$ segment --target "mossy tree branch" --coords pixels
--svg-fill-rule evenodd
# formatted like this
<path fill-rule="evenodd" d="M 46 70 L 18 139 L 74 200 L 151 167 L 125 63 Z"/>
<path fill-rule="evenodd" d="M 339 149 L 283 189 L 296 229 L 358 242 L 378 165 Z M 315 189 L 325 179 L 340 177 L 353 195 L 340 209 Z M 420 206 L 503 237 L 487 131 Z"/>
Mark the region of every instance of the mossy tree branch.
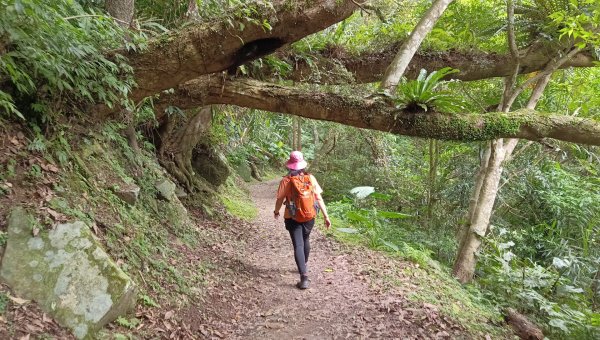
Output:
<path fill-rule="evenodd" d="M 215 22 L 195 24 L 151 41 L 147 49 L 138 53 L 123 51 L 116 51 L 128 57 L 129 63 L 133 68 L 135 80 L 138 85 L 130 97 L 135 101 L 173 87 L 200 76 L 226 70 L 237 63 L 238 51 L 247 43 L 262 39 L 277 39 L 285 45 L 301 39 L 308 35 L 322 30 L 350 16 L 358 7 L 352 0 L 320 0 L 308 1 L 301 5 L 286 0 L 274 1 L 273 10 L 260 10 L 260 17 L 253 18 L 255 23 L 250 24 L 247 18 L 224 18 Z"/>
<path fill-rule="evenodd" d="M 381 51 L 375 52 L 367 52 L 357 55 L 350 55 L 344 52 L 328 50 L 313 53 L 312 67 L 308 64 L 304 58 L 297 56 L 290 52 L 281 52 L 276 55 L 294 67 L 284 78 L 302 82 L 317 82 L 331 84 L 341 84 L 353 81 L 357 83 L 370 83 L 380 81 L 388 64 L 392 61 L 397 50 L 398 45 L 392 45 Z M 515 68 L 515 60 L 511 54 L 502 54 L 471 51 L 467 52 L 450 50 L 441 52 L 433 51 L 417 51 L 410 63 L 405 73 L 406 78 L 413 79 L 417 77 L 421 68 L 431 71 L 440 69 L 444 67 L 451 67 L 461 71 L 450 75 L 446 79 L 455 79 L 469 81 L 500 77 L 512 76 Z M 542 47 L 529 49 L 521 58 L 517 74 L 525 74 L 542 70 L 552 59 L 554 52 Z M 590 52 L 583 51 L 560 66 L 560 68 L 579 67 L 594 67 L 597 60 Z M 266 69 L 265 74 L 273 71 Z"/>
<path fill-rule="evenodd" d="M 249 79 L 224 80 L 219 77 L 206 77 L 183 84 L 172 94 L 162 96 L 158 107 L 172 105 L 185 109 L 211 104 L 227 104 L 295 115 L 313 119 L 330 121 L 352 126 L 383 131 L 401 135 L 446 140 L 468 141 L 487 140 L 506 137 L 527 139 L 535 141 L 545 138 L 550 138 L 582 144 L 600 145 L 600 123 L 593 120 L 569 116 L 561 116 L 541 113 L 534 110 L 521 110 L 509 113 L 494 112 L 483 114 L 459 113 L 454 114 L 411 112 L 400 111 L 393 105 L 376 98 L 360 98 L 355 96 L 283 86 Z"/>

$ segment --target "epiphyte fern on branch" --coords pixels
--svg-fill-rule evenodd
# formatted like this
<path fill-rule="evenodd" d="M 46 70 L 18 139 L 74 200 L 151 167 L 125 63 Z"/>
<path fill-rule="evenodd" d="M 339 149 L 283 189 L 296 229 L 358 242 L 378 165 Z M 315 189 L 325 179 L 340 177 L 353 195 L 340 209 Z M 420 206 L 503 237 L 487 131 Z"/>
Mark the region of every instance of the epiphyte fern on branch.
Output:
<path fill-rule="evenodd" d="M 459 72 L 458 70 L 447 67 L 427 74 L 425 69 L 421 70 L 417 79 L 403 82 L 398 88 L 397 96 L 395 101 L 399 109 L 411 112 L 428 112 L 432 111 L 445 112 L 455 112 L 464 109 L 464 102 L 460 97 L 447 90 L 442 89 L 444 84 L 450 82 L 442 80 L 447 75 Z"/>

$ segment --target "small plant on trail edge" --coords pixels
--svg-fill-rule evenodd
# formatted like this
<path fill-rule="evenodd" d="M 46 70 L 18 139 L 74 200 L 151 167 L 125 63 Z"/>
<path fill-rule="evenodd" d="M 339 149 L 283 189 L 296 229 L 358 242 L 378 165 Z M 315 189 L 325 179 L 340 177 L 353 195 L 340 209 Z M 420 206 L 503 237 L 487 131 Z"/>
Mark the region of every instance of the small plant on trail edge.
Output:
<path fill-rule="evenodd" d="M 128 319 L 123 317 L 119 317 L 116 321 L 117 324 L 123 327 L 125 327 L 131 329 L 132 329 L 139 325 L 141 321 L 139 319 L 135 318 Z"/>
<path fill-rule="evenodd" d="M 159 307 L 161 306 L 150 297 L 151 296 L 146 295 L 142 295 L 141 294 L 140 299 L 145 306 L 154 307 Z"/>
<path fill-rule="evenodd" d="M 5 292 L 0 292 L 0 314 L 4 314 L 8 305 L 9 299 Z"/>
<path fill-rule="evenodd" d="M 464 103 L 462 99 L 449 91 L 441 90 L 441 86 L 449 82 L 440 80 L 449 74 L 458 73 L 458 70 L 447 67 L 433 72 L 428 75 L 425 69 L 422 68 L 417 79 L 405 82 L 398 87 L 398 92 L 395 101 L 398 108 L 408 112 L 428 112 L 432 111 L 445 112 L 456 112 L 464 109 Z"/>
<path fill-rule="evenodd" d="M 384 249 L 395 252 L 400 251 L 403 247 L 396 244 L 390 240 L 390 236 L 386 227 L 393 220 L 412 218 L 412 216 L 398 212 L 392 211 L 381 210 L 375 207 L 371 207 L 367 209 L 361 207 L 360 201 L 368 197 L 368 196 L 378 200 L 389 200 L 391 196 L 375 192 L 373 187 L 364 186 L 354 188 L 349 192 L 356 197 L 352 202 L 334 202 L 330 204 L 330 210 L 332 215 L 342 219 L 342 225 L 347 225 L 351 227 L 334 228 L 336 231 L 357 236 L 363 238 L 368 246 L 374 249 Z"/>

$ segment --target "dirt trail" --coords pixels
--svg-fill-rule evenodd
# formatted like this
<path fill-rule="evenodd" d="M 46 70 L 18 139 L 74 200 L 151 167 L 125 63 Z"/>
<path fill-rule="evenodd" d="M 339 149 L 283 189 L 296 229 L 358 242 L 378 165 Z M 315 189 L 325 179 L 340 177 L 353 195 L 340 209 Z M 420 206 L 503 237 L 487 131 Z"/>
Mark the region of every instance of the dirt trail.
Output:
<path fill-rule="evenodd" d="M 371 258 L 370 251 L 342 251 L 344 246 L 325 237 L 317 227 L 311 235 L 311 252 L 309 264 L 310 289 L 301 291 L 294 286 L 299 279 L 293 257 L 291 241 L 282 220 L 274 220 L 272 213 L 278 180 L 255 184 L 251 188 L 252 199 L 260 211 L 254 224 L 236 226 L 243 229 L 234 237 L 245 241 L 245 245 L 228 264 L 232 272 L 216 286 L 210 288 L 204 305 L 205 314 L 201 323 L 197 319 L 193 328 L 206 336 L 214 336 L 226 338 L 279 339 L 394 338 L 460 338 L 464 336 L 458 327 L 432 310 L 410 303 L 399 294 L 390 292 L 382 293 L 370 287 L 368 275 L 364 273 L 365 263 Z"/>

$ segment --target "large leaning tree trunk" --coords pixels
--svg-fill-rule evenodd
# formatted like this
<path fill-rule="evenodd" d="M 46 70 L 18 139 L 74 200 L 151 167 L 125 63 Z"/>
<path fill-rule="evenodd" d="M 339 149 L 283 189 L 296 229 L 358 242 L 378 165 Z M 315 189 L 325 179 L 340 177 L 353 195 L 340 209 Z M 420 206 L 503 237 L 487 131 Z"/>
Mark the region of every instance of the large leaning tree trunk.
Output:
<path fill-rule="evenodd" d="M 470 282 L 473 278 L 477 261 L 476 254 L 487 232 L 497 195 L 503 169 L 503 163 L 510 158 L 519 140 L 515 138 L 504 139 L 500 138 L 491 142 L 481 161 L 481 166 L 477 176 L 476 184 L 470 202 L 467 222 L 461 234 L 460 243 L 456 259 L 453 268 L 453 275 L 462 283 Z M 515 85 L 520 65 L 520 56 L 517 48 L 514 29 L 514 1 L 508 0 L 508 44 L 514 60 L 514 69 L 513 76 L 506 79 L 502 99 L 499 110 L 503 112 L 509 112 L 518 95 L 528 86 L 535 84 L 525 109 L 534 110 L 550 79 L 552 73 L 578 53 L 581 51 L 577 48 L 573 48 L 566 53 L 557 57 L 548 64 L 543 71 L 518 86 Z"/>
<path fill-rule="evenodd" d="M 295 5 L 286 0 L 273 1 L 273 8 L 260 11 L 255 21 L 259 23 L 268 22 L 271 28 L 267 29 L 261 24 L 250 24 L 242 18 L 237 19 L 245 25 L 232 24 L 231 19 L 190 25 L 169 35 L 162 36 L 149 42 L 147 49 L 137 52 L 121 50 L 112 52 L 127 56 L 133 70 L 135 80 L 138 86 L 131 94 L 130 99 L 137 101 L 201 76 L 233 69 L 246 62 L 271 53 L 279 48 L 322 30 L 350 16 L 359 7 L 354 0 L 317 0 Z M 99 114 L 111 114 L 111 110 L 107 108 L 98 108 Z"/>

